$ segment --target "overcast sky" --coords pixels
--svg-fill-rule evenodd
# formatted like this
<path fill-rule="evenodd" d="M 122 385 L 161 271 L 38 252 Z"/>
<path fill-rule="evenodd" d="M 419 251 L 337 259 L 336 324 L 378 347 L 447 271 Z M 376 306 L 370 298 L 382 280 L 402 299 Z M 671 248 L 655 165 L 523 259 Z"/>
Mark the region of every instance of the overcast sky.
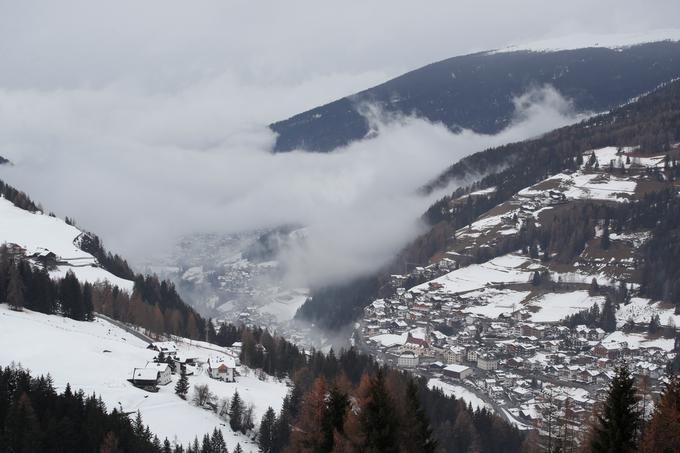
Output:
<path fill-rule="evenodd" d="M 371 86 L 403 72 L 450 56 L 564 35 L 626 33 L 674 27 L 680 14 L 679 1 L 446 1 L 404 2 L 399 0 L 350 2 L 290 1 L 69 1 L 0 0 L 0 155 L 11 158 L 17 166 L 0 171 L 0 175 L 60 215 L 75 216 L 84 227 L 99 233 L 110 247 L 138 260 L 164 249 L 177 235 L 200 231 L 235 231 L 297 221 L 310 227 L 310 249 L 290 258 L 306 271 L 315 269 L 323 280 L 345 268 L 364 271 L 381 263 L 420 230 L 416 220 L 430 200 L 413 199 L 413 190 L 464 155 L 490 145 L 531 136 L 578 119 L 570 113 L 569 102 L 549 90 L 542 91 L 537 104 L 519 115 L 524 119 L 496 138 L 466 133 L 456 137 L 439 126 L 409 119 L 387 128 L 380 139 L 351 146 L 333 156 L 294 153 L 279 157 L 268 154 L 274 139 L 266 124 Z"/>

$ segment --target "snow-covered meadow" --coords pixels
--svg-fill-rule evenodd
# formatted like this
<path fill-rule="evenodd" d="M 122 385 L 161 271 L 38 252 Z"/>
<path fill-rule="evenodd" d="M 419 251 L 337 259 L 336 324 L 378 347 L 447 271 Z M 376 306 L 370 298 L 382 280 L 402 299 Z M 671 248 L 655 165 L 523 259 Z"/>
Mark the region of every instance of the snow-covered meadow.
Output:
<path fill-rule="evenodd" d="M 152 432 L 161 438 L 168 437 L 171 441 L 185 444 L 217 428 L 221 429 L 231 452 L 238 441 L 246 451 L 258 451 L 257 446 L 244 435 L 236 434 L 212 412 L 190 404 L 191 390 L 186 402 L 174 394 L 174 385 L 179 376 L 173 376 L 172 383 L 161 387 L 159 393 L 150 393 L 134 387 L 127 381 L 135 367 L 142 367 L 157 354 L 147 348 L 147 343 L 122 329 L 100 318 L 92 322 L 81 322 L 66 318 L 27 311 L 21 312 L 11 311 L 5 304 L 0 304 L 0 365 L 7 366 L 14 361 L 31 370 L 33 374 L 50 374 L 57 389 L 62 391 L 68 382 L 73 389 L 81 389 L 88 394 L 95 393 L 101 397 L 109 410 L 120 408 L 126 412 L 141 412 L 144 422 L 149 425 Z M 236 384 L 212 380 L 202 369 L 189 378 L 190 386 L 208 384 L 211 392 L 221 398 L 230 398 L 237 389 L 246 404 L 253 404 L 256 426 L 269 405 L 278 410 L 288 390 L 287 384 L 271 378 L 261 381 L 252 370 L 242 366 Z M 221 349 L 217 346 L 194 342 L 187 342 L 178 342 L 178 354 L 205 360 Z"/>
<path fill-rule="evenodd" d="M 101 268 L 94 257 L 80 249 L 76 244 L 77 239 L 84 233 L 74 226 L 67 224 L 64 220 L 38 212 L 33 213 L 16 207 L 12 202 L 0 196 L 0 243 L 15 244 L 25 249 L 26 256 L 48 252 L 54 253 L 61 264 L 50 274 L 55 278 L 64 276 L 69 270 L 73 271 L 80 281 L 94 283 L 101 281 L 106 281 L 131 293 L 134 282 L 120 278 Z"/>

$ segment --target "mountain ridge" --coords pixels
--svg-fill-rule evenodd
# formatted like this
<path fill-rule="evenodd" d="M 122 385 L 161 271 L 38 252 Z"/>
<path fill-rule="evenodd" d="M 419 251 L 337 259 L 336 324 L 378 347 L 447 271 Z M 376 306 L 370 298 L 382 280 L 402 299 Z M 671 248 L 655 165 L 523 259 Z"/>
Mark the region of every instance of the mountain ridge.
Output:
<path fill-rule="evenodd" d="M 572 100 L 577 111 L 603 111 L 622 104 L 662 83 L 680 75 L 680 41 L 663 41 L 635 45 L 619 49 L 597 47 L 549 52 L 535 52 L 524 50 L 481 52 L 450 58 L 421 67 L 373 87 L 271 124 L 270 128 L 278 134 L 274 152 L 297 150 L 328 152 L 365 137 L 370 131 L 368 121 L 356 107 L 363 103 L 374 103 L 386 112 L 421 117 L 433 122 L 441 122 L 452 130 L 469 129 L 481 133 L 496 133 L 508 125 L 514 110 L 513 97 L 523 94 L 532 87 L 550 84 L 568 99 Z"/>

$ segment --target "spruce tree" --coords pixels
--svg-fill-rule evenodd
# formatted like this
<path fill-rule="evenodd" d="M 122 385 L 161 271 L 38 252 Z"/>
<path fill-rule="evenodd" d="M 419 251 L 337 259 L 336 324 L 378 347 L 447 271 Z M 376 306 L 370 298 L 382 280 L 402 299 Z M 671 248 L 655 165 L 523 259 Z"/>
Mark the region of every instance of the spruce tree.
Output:
<path fill-rule="evenodd" d="M 25 290 L 23 282 L 19 273 L 18 266 L 10 264 L 9 281 L 7 291 L 7 302 L 13 310 L 21 311 L 24 306 L 24 290 Z"/>
<path fill-rule="evenodd" d="M 215 428 L 212 434 L 211 439 L 211 444 L 213 453 L 228 453 L 227 446 L 221 431 Z"/>
<path fill-rule="evenodd" d="M 273 408 L 270 406 L 264 415 L 261 421 L 258 436 L 258 443 L 260 450 L 264 453 L 270 453 L 274 451 L 274 441 L 276 418 Z"/>
<path fill-rule="evenodd" d="M 593 437 L 591 441 L 591 451 L 595 453 L 631 453 L 637 450 L 637 435 L 640 424 L 640 415 L 636 405 L 638 401 L 634 384 L 634 380 L 625 366 L 616 368 L 616 373 L 610 385 L 603 407 L 598 415 Z"/>
<path fill-rule="evenodd" d="M 347 394 L 341 390 L 337 386 L 333 386 L 328 393 L 326 400 L 326 404 L 321 423 L 321 429 L 323 434 L 322 443 L 322 449 L 325 451 L 331 451 L 334 446 L 335 431 L 343 435 L 343 428 L 346 414 L 350 403 Z"/>
<path fill-rule="evenodd" d="M 240 443 L 237 443 L 237 444 L 234 450 L 234 453 L 243 453 L 242 446 L 241 448 Z"/>
<path fill-rule="evenodd" d="M 364 445 L 366 451 L 389 453 L 395 453 L 399 451 L 398 430 L 398 420 L 396 416 L 396 411 L 393 403 L 386 388 L 383 370 L 381 368 L 371 380 L 369 388 L 367 401 L 360 414 L 360 422 L 361 430 L 365 438 Z"/>
<path fill-rule="evenodd" d="M 229 425 L 233 431 L 237 431 L 241 430 L 242 424 L 242 418 L 244 409 L 243 403 L 238 392 L 239 391 L 235 391 L 231 401 L 229 412 Z"/>
<path fill-rule="evenodd" d="M 607 332 L 612 332 L 616 330 L 616 319 L 615 308 L 613 303 L 609 297 L 607 296 L 601 312 L 600 324 L 601 328 Z"/>
<path fill-rule="evenodd" d="M 180 398 L 185 399 L 189 389 L 189 385 L 185 366 L 181 366 L 180 377 L 176 384 L 175 388 L 175 392 Z"/>
<path fill-rule="evenodd" d="M 605 250 L 609 249 L 610 245 L 609 219 L 607 218 L 604 223 L 604 227 L 601 239 L 601 248 Z"/>
<path fill-rule="evenodd" d="M 416 453 L 434 453 L 436 449 L 436 442 L 434 441 L 428 418 L 420 403 L 418 396 L 418 390 L 414 380 L 409 379 L 406 390 L 405 418 L 402 429 L 403 437 L 402 445 L 407 445 L 408 451 Z"/>

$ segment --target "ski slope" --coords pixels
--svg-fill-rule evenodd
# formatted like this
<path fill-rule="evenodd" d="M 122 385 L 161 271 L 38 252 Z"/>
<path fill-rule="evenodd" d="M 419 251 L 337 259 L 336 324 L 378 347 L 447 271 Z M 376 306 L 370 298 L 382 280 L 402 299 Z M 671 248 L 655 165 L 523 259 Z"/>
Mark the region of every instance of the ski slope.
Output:
<path fill-rule="evenodd" d="M 69 270 L 74 272 L 80 281 L 94 283 L 98 281 L 106 281 L 126 291 L 132 292 L 134 282 L 117 277 L 99 266 L 96 259 L 90 254 L 83 251 L 75 244 L 76 239 L 84 232 L 60 219 L 39 212 L 33 213 L 19 208 L 5 198 L 0 197 L 0 243 L 16 244 L 26 250 L 26 257 L 48 251 L 53 252 L 61 264 L 51 274 L 53 278 L 63 277 Z"/>
<path fill-rule="evenodd" d="M 147 343 L 99 317 L 94 322 L 82 322 L 58 316 L 27 311 L 21 312 L 11 311 L 6 304 L 0 304 L 0 366 L 6 366 L 13 362 L 31 370 L 34 375 L 51 373 L 56 388 L 62 391 L 68 382 L 74 390 L 81 389 L 88 394 L 95 393 L 101 397 L 108 409 L 119 408 L 126 412 L 140 411 L 144 421 L 158 437 L 185 444 L 217 428 L 221 429 L 230 452 L 239 441 L 245 451 L 258 451 L 257 446 L 244 435 L 236 434 L 212 412 L 196 407 L 189 403 L 192 389 L 186 402 L 174 394 L 174 385 L 179 376 L 173 376 L 173 381 L 160 389 L 159 393 L 150 393 L 134 387 L 127 381 L 135 367 L 142 367 L 157 354 L 147 348 Z M 261 381 L 247 367 L 240 367 L 240 374 L 235 384 L 212 380 L 200 369 L 195 376 L 189 376 L 190 386 L 208 384 L 211 391 L 220 398 L 231 397 L 236 389 L 246 404 L 254 404 L 254 420 L 256 427 L 269 405 L 278 411 L 288 390 L 286 384 L 273 379 Z M 206 360 L 221 347 L 200 343 L 178 342 L 178 355 Z"/>

